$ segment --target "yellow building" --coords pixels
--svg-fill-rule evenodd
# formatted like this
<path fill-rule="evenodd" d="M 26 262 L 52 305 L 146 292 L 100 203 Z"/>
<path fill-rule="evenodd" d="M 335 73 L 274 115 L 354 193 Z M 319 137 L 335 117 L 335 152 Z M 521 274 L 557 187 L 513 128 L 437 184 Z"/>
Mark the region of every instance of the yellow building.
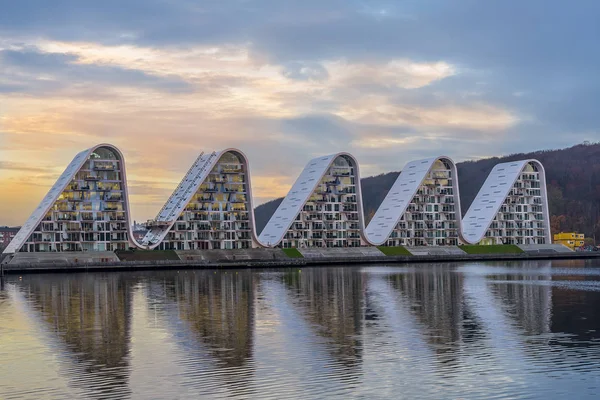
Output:
<path fill-rule="evenodd" d="M 585 240 L 584 234 L 572 233 L 566 233 L 560 232 L 562 233 L 554 234 L 554 243 L 563 245 L 570 248 L 570 249 L 574 249 L 579 247 L 584 246 Z"/>

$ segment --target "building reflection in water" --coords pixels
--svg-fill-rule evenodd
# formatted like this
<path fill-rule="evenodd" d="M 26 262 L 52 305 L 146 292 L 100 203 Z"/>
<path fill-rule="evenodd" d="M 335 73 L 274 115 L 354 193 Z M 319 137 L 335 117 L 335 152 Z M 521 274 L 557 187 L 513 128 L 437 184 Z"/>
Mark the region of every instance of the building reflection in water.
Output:
<path fill-rule="evenodd" d="M 518 263 L 510 262 L 505 264 L 508 268 L 502 268 L 500 273 L 491 272 L 488 276 L 491 292 L 498 301 L 498 306 L 509 316 L 529 335 L 537 335 L 550 332 L 550 321 L 552 313 L 551 261 L 523 261 Z"/>
<path fill-rule="evenodd" d="M 220 397 L 232 398 L 324 397 L 330 395 L 389 398 L 401 394 L 410 398 L 465 396 L 487 398 L 501 392 L 508 397 L 549 397 L 553 394 L 578 393 L 596 383 L 600 354 L 597 344 L 600 333 L 600 269 L 588 262 L 516 263 L 423 264 L 413 267 L 322 268 L 228 271 L 166 271 L 123 273 L 32 275 L 7 280 L 8 290 L 0 291 L 0 360 L 23 374 L 23 380 L 0 363 L 0 391 L 8 389 L 10 398 L 29 393 L 34 397 L 135 398 Z"/>
<path fill-rule="evenodd" d="M 32 308 L 40 314 L 40 319 L 48 332 L 52 334 L 64 344 L 67 351 L 62 353 L 71 361 L 63 370 L 64 376 L 72 382 L 73 387 L 84 390 L 86 397 L 100 398 L 128 396 L 130 392 L 128 385 L 129 367 L 129 345 L 132 283 L 122 274 L 112 273 L 108 274 L 44 275 L 24 276 L 21 288 Z"/>
<path fill-rule="evenodd" d="M 244 365 L 252 358 L 254 326 L 254 296 L 256 275 L 248 270 L 238 272 L 234 271 L 193 271 L 175 276 L 173 290 L 170 295 L 177 304 L 180 320 L 185 322 L 189 330 L 194 336 L 198 343 L 206 347 L 211 355 L 221 367 L 239 367 Z"/>
<path fill-rule="evenodd" d="M 458 355 L 465 330 L 478 330 L 476 321 L 469 317 L 463 301 L 463 275 L 455 273 L 449 264 L 439 264 L 426 268 L 419 268 L 404 270 L 400 273 L 392 273 L 387 276 L 388 284 L 402 295 L 409 306 L 411 314 L 415 316 L 423 329 L 423 337 L 443 363 L 458 363 Z M 470 337 L 472 332 L 466 332 Z"/>
<path fill-rule="evenodd" d="M 282 280 L 287 288 L 293 305 L 300 310 L 299 315 L 307 320 L 314 328 L 315 332 L 329 342 L 328 351 L 339 362 L 346 367 L 353 368 L 360 365 L 362 356 L 362 340 L 364 312 L 365 275 L 361 273 L 360 268 L 346 267 L 344 268 L 309 268 L 301 270 L 287 270 L 282 276 Z"/>
<path fill-rule="evenodd" d="M 491 290 L 500 305 L 504 305 L 503 310 L 529 335 L 537 335 L 549 333 L 558 333 L 570 335 L 570 339 L 557 341 L 549 338 L 549 344 L 558 343 L 576 346 L 581 344 L 589 345 L 589 340 L 597 336 L 595 332 L 600 332 L 600 312 L 596 306 L 600 298 L 600 276 L 585 269 L 588 264 L 585 260 L 566 260 L 562 261 L 538 261 L 505 263 L 500 273 L 491 273 L 487 276 Z"/>

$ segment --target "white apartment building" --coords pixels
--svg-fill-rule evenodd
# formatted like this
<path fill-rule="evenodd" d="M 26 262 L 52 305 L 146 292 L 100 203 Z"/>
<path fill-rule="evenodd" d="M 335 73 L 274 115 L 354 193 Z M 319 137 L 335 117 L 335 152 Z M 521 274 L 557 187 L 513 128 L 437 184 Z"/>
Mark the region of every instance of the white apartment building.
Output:
<path fill-rule="evenodd" d="M 236 149 L 228 149 L 218 153 L 202 154 L 196 161 L 159 213 L 156 219 L 148 223 L 149 231 L 142 241 L 141 247 L 152 249 L 194 250 L 209 249 L 245 249 L 254 247 L 254 227 L 251 191 L 247 159 L 244 154 Z"/>
<path fill-rule="evenodd" d="M 129 208 L 124 159 L 120 151 L 114 145 L 102 144 L 78 153 L 5 250 L 4 253 L 30 252 L 106 251 L 126 250 L 130 245 Z"/>
<path fill-rule="evenodd" d="M 364 223 L 359 170 L 357 161 L 348 153 L 339 153 L 328 156 L 315 158 L 309 162 L 261 233 L 258 239 L 262 246 L 290 248 L 319 247 L 361 247 L 361 236 Z"/>
<path fill-rule="evenodd" d="M 450 246 L 458 244 L 460 225 L 461 210 L 456 166 L 449 157 L 438 157 L 409 162 L 405 166 L 367 227 L 364 235 L 370 244 L 390 246 Z"/>
<path fill-rule="evenodd" d="M 545 172 L 541 163 L 536 160 L 523 160 L 499 164 L 494 167 L 463 219 L 463 227 L 462 238 L 465 243 L 473 244 L 477 243 L 490 244 L 515 244 L 519 245 L 538 244 L 551 244 L 550 223 Z"/>

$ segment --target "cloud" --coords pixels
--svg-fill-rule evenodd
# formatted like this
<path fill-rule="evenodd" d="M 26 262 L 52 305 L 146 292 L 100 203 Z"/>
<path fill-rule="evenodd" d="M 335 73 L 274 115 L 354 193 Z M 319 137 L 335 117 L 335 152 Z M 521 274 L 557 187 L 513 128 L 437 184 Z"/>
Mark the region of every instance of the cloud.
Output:
<path fill-rule="evenodd" d="M 49 169 L 48 167 L 38 167 L 29 165 L 25 163 L 14 162 L 4 161 L 0 161 L 0 170 L 11 171 L 29 172 L 40 173 L 47 173 Z"/>
<path fill-rule="evenodd" d="M 443 153 L 456 159 L 570 145 L 583 140 L 599 140 L 600 54 L 595 49 L 598 1 L 584 0 L 569 8 L 559 1 L 469 0 L 420 2 L 332 0 L 281 1 L 275 0 L 202 2 L 149 0 L 57 1 L 25 0 L 7 4 L 0 14 L 0 140 L 0 177 L 6 189 L 0 197 L 0 204 L 19 205 L 18 197 L 32 196 L 53 182 L 40 171 L 53 164 L 56 174 L 77 151 L 102 141 L 114 142 L 124 151 L 133 188 L 132 206 L 137 219 L 152 217 L 169 191 L 201 151 L 237 146 L 248 154 L 252 167 L 256 198 L 262 201 L 284 194 L 310 157 L 347 149 L 358 157 L 365 175 L 400 169 L 409 160 Z M 9 214 L 19 224 L 32 207 L 23 203 L 21 212 Z"/>
<path fill-rule="evenodd" d="M 390 137 L 369 137 L 359 140 L 352 142 L 352 145 L 360 148 L 361 147 L 372 149 L 387 149 L 391 147 L 402 146 L 409 146 L 420 141 L 418 136 L 409 136 L 404 138 Z"/>
<path fill-rule="evenodd" d="M 335 78 L 337 86 L 354 86 L 379 85 L 385 87 L 395 87 L 409 89 L 420 88 L 453 75 L 456 73 L 456 68 L 448 63 L 442 61 L 427 63 L 420 63 L 404 59 L 395 59 L 384 64 L 376 63 L 367 64 L 363 63 L 333 62 L 328 64 L 328 69 L 331 75 Z"/>
<path fill-rule="evenodd" d="M 115 66 L 84 64 L 78 64 L 79 58 L 76 54 L 52 53 L 43 52 L 33 46 L 17 50 L 0 50 L 0 62 L 2 66 L 1 77 L 5 79 L 12 78 L 20 82 L 29 81 L 28 86 L 34 90 L 36 86 L 42 89 L 65 87 L 90 83 L 98 85 L 114 85 L 124 87 L 145 87 L 174 93 L 192 90 L 190 84 L 175 76 L 157 76 L 142 71 Z"/>
<path fill-rule="evenodd" d="M 339 115 L 348 119 L 363 123 L 393 126 L 402 126 L 431 129 L 432 128 L 457 130 L 461 128 L 465 130 L 476 130 L 483 133 L 502 131 L 515 125 L 520 120 L 517 116 L 506 110 L 486 104 L 474 103 L 467 106 L 463 105 L 457 106 L 451 104 L 438 107 L 427 107 L 410 104 L 394 104 L 376 95 L 362 98 L 344 105 Z"/>
<path fill-rule="evenodd" d="M 318 81 L 322 80 L 326 80 L 329 76 L 328 70 L 321 64 L 315 63 L 292 62 L 284 66 L 283 75 L 287 78 L 297 80 L 314 80 Z"/>

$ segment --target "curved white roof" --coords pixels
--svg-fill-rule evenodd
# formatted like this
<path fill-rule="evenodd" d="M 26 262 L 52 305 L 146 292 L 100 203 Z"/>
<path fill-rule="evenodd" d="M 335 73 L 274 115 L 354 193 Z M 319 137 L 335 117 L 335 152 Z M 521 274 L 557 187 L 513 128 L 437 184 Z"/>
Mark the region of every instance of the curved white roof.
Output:
<path fill-rule="evenodd" d="M 129 236 L 132 241 L 131 228 L 129 222 L 129 207 L 126 176 L 125 171 L 124 158 L 121 152 L 115 146 L 108 144 L 99 144 L 77 154 L 40 203 L 6 248 L 3 253 L 15 253 L 24 245 L 29 237 L 40 223 L 61 194 L 73 179 L 77 173 L 95 150 L 102 147 L 108 148 L 116 154 L 117 154 L 121 163 L 121 169 L 123 185 L 123 191 L 126 209 L 128 230 Z"/>
<path fill-rule="evenodd" d="M 452 169 L 454 193 L 457 219 L 457 222 L 460 226 L 460 204 L 458 186 L 457 173 L 455 165 L 451 158 L 444 156 L 436 157 L 408 162 L 405 166 L 370 222 L 365 231 L 365 238 L 371 245 L 383 245 L 387 240 L 399 222 L 428 173 L 437 161 L 444 159 L 449 161 Z"/>
<path fill-rule="evenodd" d="M 315 158 L 308 162 L 308 163 L 262 231 L 258 239 L 260 244 L 267 247 L 273 247 L 279 244 L 306 203 L 319 184 L 323 177 L 332 165 L 336 158 L 343 156 L 348 158 L 352 164 L 355 172 L 356 191 L 360 223 L 361 229 L 363 224 L 363 215 L 362 200 L 359 169 L 358 164 L 352 155 L 348 153 L 338 153 L 330 155 Z"/>
<path fill-rule="evenodd" d="M 247 174 L 247 186 L 249 209 L 253 235 L 255 235 L 252 201 L 252 196 L 249 169 L 247 159 L 244 153 L 237 149 L 229 148 L 218 152 L 213 152 L 209 154 L 202 153 L 194 163 L 158 214 L 155 220 L 158 224 L 151 228 L 143 239 L 139 247 L 153 249 L 157 247 L 166 236 L 174 224 L 205 180 L 214 167 L 225 153 L 231 152 L 237 155 L 245 166 Z"/>
<path fill-rule="evenodd" d="M 539 161 L 532 159 L 497 164 L 491 171 L 463 219 L 462 225 L 462 240 L 468 243 L 475 244 L 482 240 L 513 186 L 525 167 L 530 163 L 534 163 L 540 172 L 541 191 L 543 198 L 543 206 L 545 217 L 547 240 L 550 240 L 549 214 L 548 210 L 546 184 L 545 173 L 543 166 Z"/>

